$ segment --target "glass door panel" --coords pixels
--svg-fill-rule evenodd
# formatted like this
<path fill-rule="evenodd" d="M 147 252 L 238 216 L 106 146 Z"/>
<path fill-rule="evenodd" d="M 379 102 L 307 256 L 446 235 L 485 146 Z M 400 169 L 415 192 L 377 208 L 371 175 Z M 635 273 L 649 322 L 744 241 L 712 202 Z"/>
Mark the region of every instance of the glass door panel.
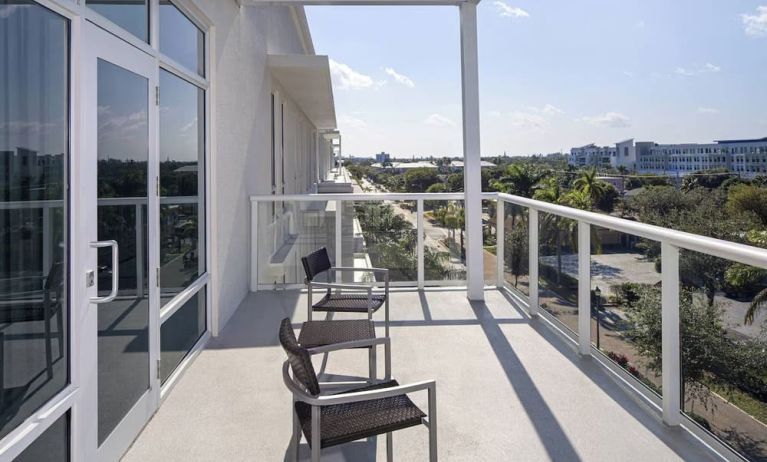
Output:
<path fill-rule="evenodd" d="M 149 82 L 147 78 L 99 58 L 98 65 L 98 241 L 116 240 L 119 247 L 119 289 L 115 300 L 98 306 L 98 439 L 100 445 L 149 388 L 149 329 L 150 303 L 147 279 L 148 269 L 148 241 L 147 228 L 149 140 L 148 120 Z M 112 291 L 111 248 L 99 249 L 98 262 L 98 280 L 99 296 L 104 296 Z"/>

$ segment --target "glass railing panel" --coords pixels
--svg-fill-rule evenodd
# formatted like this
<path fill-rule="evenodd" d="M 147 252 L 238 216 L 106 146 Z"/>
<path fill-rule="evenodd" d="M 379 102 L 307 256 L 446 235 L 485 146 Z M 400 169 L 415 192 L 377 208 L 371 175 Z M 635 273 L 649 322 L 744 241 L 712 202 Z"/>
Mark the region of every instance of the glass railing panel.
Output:
<path fill-rule="evenodd" d="M 452 281 L 458 283 L 465 281 L 466 277 L 465 248 L 466 243 L 465 230 L 465 214 L 462 200 L 426 200 L 424 204 L 424 278 L 427 283 L 432 282 Z"/>
<path fill-rule="evenodd" d="M 529 234 L 528 209 L 508 202 L 504 206 L 504 277 L 507 284 L 525 295 L 529 296 Z"/>
<path fill-rule="evenodd" d="M 417 262 L 416 201 L 357 201 L 348 203 L 344 210 L 344 240 L 343 244 L 345 265 L 357 267 L 376 267 L 389 269 L 390 282 L 412 282 L 415 286 L 417 279 Z M 357 282 L 364 273 L 356 275 Z"/>
<path fill-rule="evenodd" d="M 656 350 L 647 342 L 656 342 L 659 349 L 661 336 L 661 287 L 660 242 L 644 239 L 614 230 L 591 226 L 591 245 L 591 344 L 654 392 L 660 395 L 662 386 L 660 349 Z"/>
<path fill-rule="evenodd" d="M 539 304 L 541 308 L 549 313 L 557 319 L 577 337 L 578 328 L 578 264 L 577 241 L 578 226 L 577 221 L 546 213 L 540 212 L 539 217 Z"/>
<path fill-rule="evenodd" d="M 682 250 L 680 254 L 680 334 L 682 406 L 685 414 L 751 460 L 765 460 L 767 456 L 767 325 L 767 270 L 761 269 L 692 251 Z"/>
<path fill-rule="evenodd" d="M 482 200 L 482 225 L 483 247 L 483 266 L 484 280 L 486 285 L 495 285 L 497 281 L 497 264 L 498 260 L 497 249 L 497 200 Z"/>
<path fill-rule="evenodd" d="M 335 239 L 336 201 L 280 201 L 270 202 L 257 202 L 256 210 L 257 216 L 257 242 L 252 244 L 257 246 L 258 283 L 263 285 L 286 284 L 303 284 L 305 276 L 301 262 L 302 257 L 322 247 L 327 247 L 331 262 L 335 265 Z"/>

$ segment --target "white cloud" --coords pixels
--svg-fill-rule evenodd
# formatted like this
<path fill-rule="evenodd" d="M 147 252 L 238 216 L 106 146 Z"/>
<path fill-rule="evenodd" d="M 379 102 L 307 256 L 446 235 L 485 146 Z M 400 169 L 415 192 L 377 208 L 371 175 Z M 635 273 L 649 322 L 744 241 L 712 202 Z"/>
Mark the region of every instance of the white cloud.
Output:
<path fill-rule="evenodd" d="M 645 21 L 641 20 L 640 20 L 635 23 L 635 28 L 639 29 L 643 29 L 646 26 Z"/>
<path fill-rule="evenodd" d="M 499 117 L 502 115 L 501 111 L 494 110 L 489 112 L 489 115 L 493 117 Z"/>
<path fill-rule="evenodd" d="M 390 76 L 398 83 L 410 88 L 414 88 L 415 84 L 412 79 L 411 79 L 405 75 L 401 74 L 397 72 L 392 68 L 386 67 L 385 72 Z"/>
<path fill-rule="evenodd" d="M 538 114 L 522 112 L 520 111 L 515 111 L 510 114 L 510 121 L 511 125 L 522 128 L 535 129 L 544 129 L 548 124 L 547 120 L 542 116 Z"/>
<path fill-rule="evenodd" d="M 623 73 L 626 77 L 630 78 L 634 78 L 635 76 L 636 75 L 632 72 L 628 71 L 623 71 Z"/>
<path fill-rule="evenodd" d="M 356 71 L 349 66 L 345 64 L 337 62 L 331 59 L 329 62 L 330 71 L 332 79 L 337 87 L 342 90 L 349 89 L 361 89 L 373 87 L 375 83 L 372 77 L 369 76 Z"/>
<path fill-rule="evenodd" d="M 360 118 L 345 114 L 340 116 L 338 121 L 339 125 L 345 129 L 350 129 L 363 130 L 368 128 L 367 122 Z"/>
<path fill-rule="evenodd" d="M 521 8 L 512 6 L 500 0 L 497 0 L 492 3 L 496 8 L 501 17 L 505 17 L 520 18 L 529 17 L 529 13 Z"/>
<path fill-rule="evenodd" d="M 745 30 L 746 34 L 753 37 L 763 37 L 767 36 L 767 6 L 759 6 L 755 15 L 742 14 L 741 17 Z"/>
<path fill-rule="evenodd" d="M 532 106 L 528 108 L 534 112 L 549 115 L 561 115 L 565 113 L 565 111 L 551 104 L 547 104 L 541 108 Z"/>
<path fill-rule="evenodd" d="M 715 108 L 705 107 L 699 107 L 697 111 L 699 112 L 697 113 L 708 114 L 717 114 L 721 111 Z"/>
<path fill-rule="evenodd" d="M 441 127 L 452 127 L 456 126 L 455 122 L 444 116 L 443 115 L 434 113 L 428 116 L 423 122 L 427 125 Z"/>
<path fill-rule="evenodd" d="M 621 113 L 615 112 L 607 112 L 607 113 L 594 116 L 587 116 L 580 119 L 582 121 L 597 126 L 616 128 L 630 127 L 630 121 L 629 117 Z"/>
<path fill-rule="evenodd" d="M 687 76 L 687 77 L 710 73 L 716 73 L 721 71 L 721 67 L 715 65 L 710 63 L 706 63 L 705 65 L 693 68 L 676 67 L 674 73 L 681 76 Z"/>

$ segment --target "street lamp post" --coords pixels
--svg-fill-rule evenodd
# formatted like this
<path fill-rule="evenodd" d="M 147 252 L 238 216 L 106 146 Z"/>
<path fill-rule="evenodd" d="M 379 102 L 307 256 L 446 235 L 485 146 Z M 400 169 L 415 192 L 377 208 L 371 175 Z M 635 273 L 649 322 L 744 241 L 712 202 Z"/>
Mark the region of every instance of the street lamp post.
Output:
<path fill-rule="evenodd" d="M 598 350 L 601 350 L 600 345 L 600 323 L 601 301 L 601 291 L 597 285 L 594 291 L 596 310 L 596 346 Z"/>

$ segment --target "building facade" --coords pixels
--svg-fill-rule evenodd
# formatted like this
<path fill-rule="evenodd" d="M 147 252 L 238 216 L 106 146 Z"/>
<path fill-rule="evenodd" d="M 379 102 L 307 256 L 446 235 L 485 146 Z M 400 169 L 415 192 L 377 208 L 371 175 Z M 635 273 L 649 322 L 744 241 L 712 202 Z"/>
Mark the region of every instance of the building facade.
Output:
<path fill-rule="evenodd" d="M 0 359 L 0 461 L 118 461 L 207 340 L 218 333 L 250 290 L 250 195 L 311 193 L 332 174 L 336 123 L 328 59 L 315 54 L 303 7 L 251 5 L 235 0 L 152 0 L 135 2 L 80 0 L 33 0 L 0 4 L 0 213 Z M 278 219 L 288 212 L 281 206 L 266 211 Z"/>
<path fill-rule="evenodd" d="M 749 177 L 767 174 L 767 138 L 755 139 L 721 140 L 706 144 L 687 143 L 683 144 L 660 144 L 653 142 L 636 142 L 632 139 L 616 143 L 615 147 L 600 147 L 593 144 L 577 148 L 572 148 L 569 160 L 570 165 L 581 167 L 597 166 L 603 168 L 623 168 L 640 173 L 650 173 L 679 176 L 701 171 L 723 170 Z"/>

